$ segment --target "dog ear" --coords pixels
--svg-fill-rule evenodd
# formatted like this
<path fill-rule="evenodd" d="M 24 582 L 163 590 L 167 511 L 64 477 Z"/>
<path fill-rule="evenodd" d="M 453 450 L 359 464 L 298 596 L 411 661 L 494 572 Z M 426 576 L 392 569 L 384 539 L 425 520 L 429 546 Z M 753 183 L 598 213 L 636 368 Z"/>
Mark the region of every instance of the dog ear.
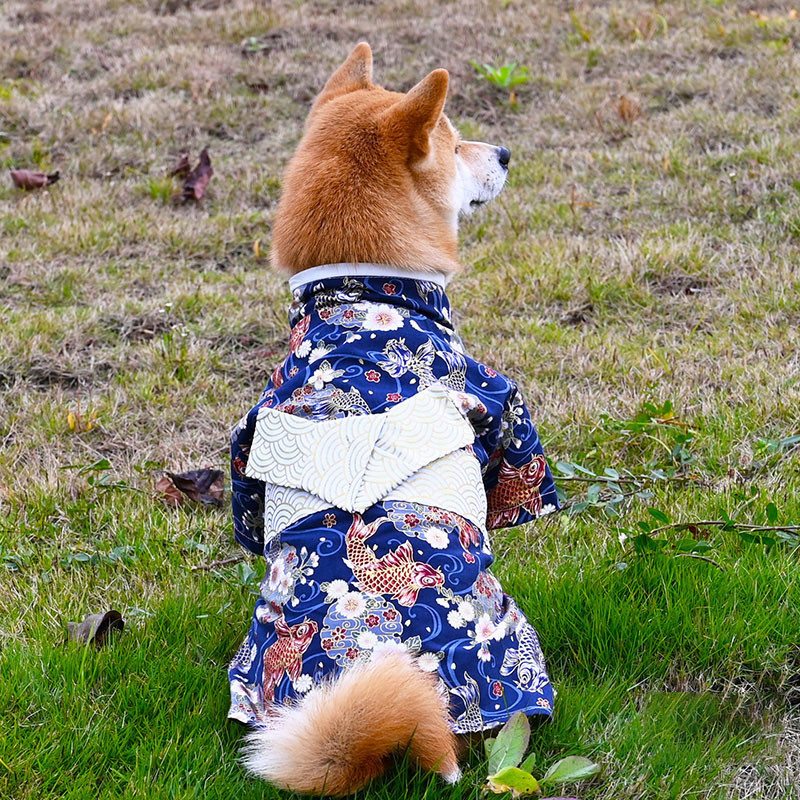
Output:
<path fill-rule="evenodd" d="M 361 41 L 354 49 L 345 61 L 330 77 L 315 102 L 315 108 L 333 98 L 360 89 L 371 87 L 372 67 L 372 53 L 369 44 Z"/>
<path fill-rule="evenodd" d="M 449 73 L 444 69 L 437 69 L 430 73 L 409 91 L 404 98 L 383 113 L 387 123 L 394 133 L 406 140 L 411 158 L 424 158 L 431 151 L 431 135 L 441 115 L 445 104 L 449 82 Z"/>

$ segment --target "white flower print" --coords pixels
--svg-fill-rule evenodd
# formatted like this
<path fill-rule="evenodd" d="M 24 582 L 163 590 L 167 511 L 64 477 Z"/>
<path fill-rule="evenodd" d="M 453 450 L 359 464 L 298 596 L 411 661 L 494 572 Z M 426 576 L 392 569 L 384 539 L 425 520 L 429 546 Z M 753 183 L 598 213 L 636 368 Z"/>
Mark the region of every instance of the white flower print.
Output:
<path fill-rule="evenodd" d="M 308 692 L 313 686 L 312 678 L 308 675 L 300 675 L 293 683 L 294 689 L 299 693 L 303 694 Z"/>
<path fill-rule="evenodd" d="M 475 630 L 475 638 L 476 642 L 485 642 L 492 638 L 496 627 L 487 614 L 483 614 L 476 623 Z"/>
<path fill-rule="evenodd" d="M 291 586 L 291 573 L 285 569 L 285 563 L 283 559 L 276 559 L 271 566 L 268 581 L 268 586 L 271 592 L 275 592 L 280 588 L 282 592 L 286 592 Z"/>
<path fill-rule="evenodd" d="M 386 653 L 395 652 L 406 652 L 407 650 L 406 646 L 401 642 L 394 639 L 389 639 L 385 640 L 380 640 L 377 645 L 373 649 L 373 657 Z"/>
<path fill-rule="evenodd" d="M 420 655 L 417 660 L 417 664 L 420 669 L 425 672 L 434 672 L 438 670 L 439 664 L 439 659 L 435 653 L 425 652 Z"/>
<path fill-rule="evenodd" d="M 311 377 L 310 384 L 317 390 L 322 390 L 326 383 L 330 382 L 344 374 L 344 370 L 337 370 L 333 369 L 329 361 L 325 360 L 315 371 Z"/>
<path fill-rule="evenodd" d="M 390 331 L 400 329 L 404 324 L 404 319 L 397 309 L 385 304 L 370 304 L 367 304 L 367 311 L 366 316 L 362 324 L 363 330 L 375 330 Z"/>
<path fill-rule="evenodd" d="M 339 599 L 348 593 L 349 589 L 348 583 L 342 579 L 336 579 L 327 584 L 327 587 L 322 587 L 327 589 L 327 593 L 326 602 L 331 602 Z"/>
<path fill-rule="evenodd" d="M 522 422 L 524 415 L 524 408 L 522 400 L 518 392 L 515 392 L 511 398 L 507 407 L 503 412 L 501 425 L 502 437 L 502 444 L 505 449 L 513 445 L 520 448 L 521 442 L 520 438 L 515 433 L 516 427 Z"/>
<path fill-rule="evenodd" d="M 453 610 L 448 613 L 447 618 L 448 623 L 454 628 L 459 629 L 465 626 L 465 621 L 458 611 Z"/>
<path fill-rule="evenodd" d="M 379 642 L 377 635 L 371 631 L 364 631 L 358 635 L 357 643 L 360 649 L 373 649 Z"/>
<path fill-rule="evenodd" d="M 257 621 L 262 624 L 275 621 L 280 615 L 280 610 L 279 608 L 276 614 L 276 609 L 268 604 L 267 605 L 257 606 L 255 610 L 255 616 Z"/>
<path fill-rule="evenodd" d="M 482 644 L 477 652 L 477 656 L 479 660 L 486 662 L 491 660 L 491 654 L 486 644 Z"/>
<path fill-rule="evenodd" d="M 334 345 L 329 345 L 323 342 L 319 342 L 311 351 L 309 357 L 309 363 L 313 363 L 318 360 L 324 357 L 334 349 Z"/>
<path fill-rule="evenodd" d="M 544 505 L 537 515 L 537 517 L 541 517 L 556 512 L 555 504 L 548 504 Z"/>
<path fill-rule="evenodd" d="M 359 592 L 348 592 L 339 599 L 336 604 L 336 609 L 339 614 L 347 618 L 354 619 L 360 617 L 366 609 L 366 598 Z"/>
<path fill-rule="evenodd" d="M 295 355 L 300 358 L 304 358 L 310 354 L 312 346 L 310 340 L 306 339 L 302 341 L 295 351 Z"/>
<path fill-rule="evenodd" d="M 432 547 L 438 549 L 443 549 L 447 548 L 449 538 L 447 532 L 441 528 L 433 526 L 424 532 L 425 539 Z"/>
<path fill-rule="evenodd" d="M 494 631 L 492 637 L 495 641 L 499 641 L 504 638 L 507 634 L 507 626 L 505 621 L 502 621 L 496 626 Z"/>
<path fill-rule="evenodd" d="M 463 600 L 458 603 L 458 613 L 463 619 L 469 622 L 475 620 L 475 609 L 473 603 L 467 600 Z"/>

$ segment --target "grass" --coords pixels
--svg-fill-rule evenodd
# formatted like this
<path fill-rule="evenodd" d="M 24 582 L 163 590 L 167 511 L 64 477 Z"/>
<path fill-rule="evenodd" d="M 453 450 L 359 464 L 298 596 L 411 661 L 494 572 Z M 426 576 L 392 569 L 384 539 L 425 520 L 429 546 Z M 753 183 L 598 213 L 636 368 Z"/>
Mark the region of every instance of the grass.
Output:
<path fill-rule="evenodd" d="M 462 227 L 463 274 L 450 291 L 462 335 L 475 355 L 519 380 L 551 457 L 594 469 L 677 470 L 695 480 L 654 482 L 652 498 L 627 500 L 615 518 L 599 507 L 495 536 L 499 575 L 537 625 L 559 694 L 555 719 L 535 731 L 536 771 L 573 752 L 603 762 L 602 777 L 576 790 L 583 800 L 671 798 L 797 798 L 800 772 L 798 559 L 789 547 L 746 542 L 735 530 L 705 529 L 713 564 L 674 552 L 635 553 L 630 544 L 650 505 L 677 521 L 723 518 L 764 525 L 772 501 L 781 524 L 800 520 L 798 450 L 764 444 L 799 433 L 800 201 L 796 15 L 781 1 L 759 10 L 729 0 L 575 5 L 511 2 L 261 2 L 202 0 L 61 0 L 33 3 L 10 0 L 0 24 L 0 166 L 61 170 L 61 183 L 31 195 L 0 188 L 0 798 L 271 798 L 280 794 L 244 775 L 235 760 L 240 729 L 227 721 L 225 665 L 246 632 L 255 583 L 244 564 L 195 573 L 196 564 L 236 555 L 228 511 L 163 507 L 152 488 L 162 468 L 226 467 L 226 433 L 259 394 L 286 344 L 287 288 L 267 267 L 270 221 L 279 194 L 281 170 L 299 137 L 310 101 L 328 73 L 361 37 L 373 43 L 378 79 L 404 89 L 435 66 L 452 71 L 449 114 L 468 136 L 505 144 L 513 152 L 510 185 L 497 203 Z M 450 789 L 403 766 L 361 794 L 366 798 L 475 798 L 486 771 L 481 753 L 473 750 L 464 782 Z M 171 200 L 180 187 L 165 177 L 180 152 L 208 145 L 215 173 L 202 206 L 184 207 Z M 110 606 L 122 610 L 127 630 L 111 647 L 91 652 L 65 644 L 67 621 Z M 517 89 L 516 106 L 473 72 L 470 61 L 528 66 L 531 80 Z M 668 401 L 683 424 L 632 425 L 644 406 Z M 563 482 L 572 500 L 582 501 L 588 484 Z M 693 533 L 666 531 L 670 544 Z"/>

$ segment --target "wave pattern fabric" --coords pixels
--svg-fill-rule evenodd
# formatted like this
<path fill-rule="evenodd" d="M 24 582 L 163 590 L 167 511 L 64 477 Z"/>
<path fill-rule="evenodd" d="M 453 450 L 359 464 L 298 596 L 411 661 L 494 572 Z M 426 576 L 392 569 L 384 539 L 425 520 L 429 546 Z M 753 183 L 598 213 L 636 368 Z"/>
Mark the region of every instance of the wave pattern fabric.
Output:
<path fill-rule="evenodd" d="M 363 512 L 427 464 L 473 442 L 474 432 L 446 388 L 437 383 L 380 415 L 361 415 L 317 423 L 267 407 L 260 409 L 245 471 L 246 476 L 288 487 L 303 489 L 328 501 L 334 506 L 353 512 Z"/>
<path fill-rule="evenodd" d="M 527 523 L 557 508 L 556 490 L 537 435 L 515 383 L 467 356 L 451 324 L 449 301 L 437 283 L 396 277 L 326 278 L 296 290 L 290 316 L 289 355 L 273 374 L 257 405 L 238 423 L 232 434 L 234 532 L 238 542 L 266 558 L 267 567 L 248 636 L 229 666 L 231 697 L 230 717 L 255 726 L 267 725 L 273 705 L 294 702 L 320 681 L 386 647 L 404 647 L 418 655 L 421 668 L 438 673 L 442 694 L 448 698 L 454 731 L 463 733 L 501 725 L 518 709 L 530 714 L 552 714 L 553 693 L 536 631 L 493 574 L 488 530 Z"/>

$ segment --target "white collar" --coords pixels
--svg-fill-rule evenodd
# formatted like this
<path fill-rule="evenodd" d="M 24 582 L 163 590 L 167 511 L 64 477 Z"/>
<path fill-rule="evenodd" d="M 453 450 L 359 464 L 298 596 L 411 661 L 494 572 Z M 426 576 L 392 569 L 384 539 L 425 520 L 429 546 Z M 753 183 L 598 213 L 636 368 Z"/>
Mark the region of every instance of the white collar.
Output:
<path fill-rule="evenodd" d="M 382 277 L 414 280 L 432 282 L 444 289 L 447 283 L 447 278 L 444 273 L 436 271 L 413 270 L 385 264 L 379 264 L 364 262 L 354 262 L 352 263 L 337 263 L 321 265 L 306 269 L 292 276 L 289 280 L 289 289 L 293 292 L 310 283 L 330 278 L 343 277 Z"/>

